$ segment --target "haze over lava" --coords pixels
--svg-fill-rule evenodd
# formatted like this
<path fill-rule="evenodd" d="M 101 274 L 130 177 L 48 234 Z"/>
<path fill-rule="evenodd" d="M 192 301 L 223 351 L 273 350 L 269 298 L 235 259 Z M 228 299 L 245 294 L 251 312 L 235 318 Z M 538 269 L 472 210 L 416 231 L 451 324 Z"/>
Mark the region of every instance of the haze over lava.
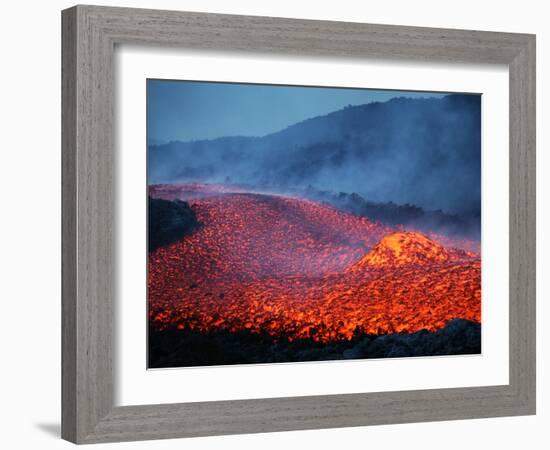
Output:
<path fill-rule="evenodd" d="M 279 339 L 309 338 L 321 342 L 351 339 L 356 334 L 412 333 L 423 329 L 434 331 L 443 328 L 450 319 L 461 318 L 479 323 L 481 319 L 481 274 L 479 254 L 465 250 L 472 247 L 450 238 L 382 225 L 324 204 L 297 198 L 255 193 L 226 186 L 206 185 L 155 185 L 149 187 L 150 197 L 186 200 L 202 225 L 189 235 L 149 254 L 148 291 L 150 325 L 156 329 L 180 329 L 200 332 L 245 330 Z"/>

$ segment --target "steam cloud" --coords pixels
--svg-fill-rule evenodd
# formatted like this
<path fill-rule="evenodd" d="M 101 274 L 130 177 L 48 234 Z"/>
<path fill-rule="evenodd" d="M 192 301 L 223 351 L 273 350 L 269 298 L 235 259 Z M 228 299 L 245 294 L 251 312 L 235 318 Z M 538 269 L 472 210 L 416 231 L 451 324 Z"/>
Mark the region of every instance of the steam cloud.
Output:
<path fill-rule="evenodd" d="M 358 194 L 370 201 L 414 204 L 428 210 L 441 210 L 455 214 L 479 214 L 481 187 L 481 97 L 476 95 L 453 95 L 444 97 L 420 99 L 396 98 L 386 102 L 347 107 L 324 116 L 309 119 L 272 134 L 261 137 L 224 137 L 219 139 L 187 142 L 174 141 L 163 145 L 149 145 L 148 158 L 149 184 L 197 181 L 203 182 L 230 183 L 277 189 L 313 187 L 317 189 Z"/>

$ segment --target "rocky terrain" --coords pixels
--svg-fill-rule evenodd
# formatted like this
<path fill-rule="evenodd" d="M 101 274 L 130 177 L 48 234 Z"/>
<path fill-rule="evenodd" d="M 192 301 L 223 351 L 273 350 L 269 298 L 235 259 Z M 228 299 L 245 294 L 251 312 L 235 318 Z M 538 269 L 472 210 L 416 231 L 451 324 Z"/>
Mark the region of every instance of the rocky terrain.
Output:
<path fill-rule="evenodd" d="M 183 185 L 176 188 L 167 186 L 151 187 L 149 196 L 177 204 L 179 214 L 189 210 L 194 214 L 192 227 L 171 243 L 151 249 L 149 256 L 148 289 L 151 364 L 177 365 L 183 348 L 217 346 L 226 350 L 228 345 L 250 349 L 250 358 L 239 351 L 236 362 L 258 362 L 262 359 L 298 358 L 298 349 L 303 347 L 305 359 L 315 359 L 313 354 L 332 355 L 329 359 L 399 356 L 480 352 L 481 278 L 480 255 L 460 240 L 388 226 L 314 201 L 283 196 L 244 192 L 217 185 L 196 187 Z M 462 329 L 463 338 L 451 344 L 448 327 L 453 323 L 452 330 Z M 202 360 L 197 356 L 183 365 L 206 365 L 210 357 Z M 335 345 L 339 351 L 328 351 Z M 454 319 L 463 319 L 457 326 Z"/>

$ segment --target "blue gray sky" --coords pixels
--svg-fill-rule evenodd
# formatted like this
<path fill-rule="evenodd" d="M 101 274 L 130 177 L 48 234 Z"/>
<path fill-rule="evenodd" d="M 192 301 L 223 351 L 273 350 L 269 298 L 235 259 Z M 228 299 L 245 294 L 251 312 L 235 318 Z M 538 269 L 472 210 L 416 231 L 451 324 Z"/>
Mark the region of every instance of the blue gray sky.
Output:
<path fill-rule="evenodd" d="M 389 91 L 385 90 L 287 86 L 166 80 L 150 79 L 147 83 L 147 128 L 148 140 L 150 144 L 165 143 L 171 141 L 187 141 L 218 138 L 224 136 L 263 136 L 283 129 L 290 125 L 312 117 L 323 115 L 350 105 L 356 105 L 388 100 L 395 97 L 440 97 L 447 94 L 406 91 Z"/>

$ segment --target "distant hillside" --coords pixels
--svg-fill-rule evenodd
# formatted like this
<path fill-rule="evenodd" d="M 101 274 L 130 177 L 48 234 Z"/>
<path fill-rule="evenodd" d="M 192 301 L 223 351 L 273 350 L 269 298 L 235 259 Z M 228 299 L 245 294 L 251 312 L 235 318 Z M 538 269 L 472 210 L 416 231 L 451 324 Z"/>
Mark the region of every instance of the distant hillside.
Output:
<path fill-rule="evenodd" d="M 446 213 L 440 210 L 430 210 L 409 204 L 399 205 L 393 202 L 376 202 L 368 201 L 356 193 L 347 193 L 316 190 L 310 186 L 305 189 L 289 191 L 305 198 L 330 204 L 342 210 L 386 224 L 403 226 L 413 229 L 442 233 L 449 236 L 462 237 L 479 240 L 481 236 L 481 210 L 473 210 L 456 214 Z"/>
<path fill-rule="evenodd" d="M 350 193 L 356 192 L 369 201 L 382 202 L 409 203 L 431 210 L 439 209 L 452 213 L 478 213 L 480 208 L 480 152 L 481 118 L 480 97 L 471 95 L 451 95 L 438 99 L 419 99 L 397 98 L 387 102 L 347 107 L 324 116 L 316 117 L 293 125 L 279 132 L 262 137 L 227 137 L 211 140 L 188 142 L 172 142 L 162 145 L 150 145 L 148 155 L 149 184 L 192 180 L 219 183 L 227 182 L 278 187 L 305 187 L 309 185 L 319 189 Z"/>

